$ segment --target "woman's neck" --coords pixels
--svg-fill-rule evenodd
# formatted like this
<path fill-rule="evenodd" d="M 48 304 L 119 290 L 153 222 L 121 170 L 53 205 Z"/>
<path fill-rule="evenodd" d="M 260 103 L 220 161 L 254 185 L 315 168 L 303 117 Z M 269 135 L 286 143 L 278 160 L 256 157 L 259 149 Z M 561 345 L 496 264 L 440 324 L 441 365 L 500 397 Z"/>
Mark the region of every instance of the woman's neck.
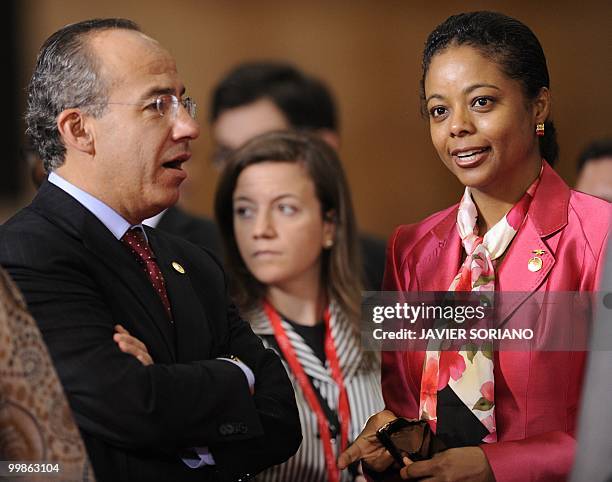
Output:
<path fill-rule="evenodd" d="M 471 188 L 472 197 L 478 211 L 478 221 L 479 235 L 482 236 L 506 215 L 512 207 L 519 201 L 533 181 L 538 177 L 541 167 L 541 159 L 536 162 L 530 163 L 530 167 L 517 172 L 517 176 L 513 179 L 507 179 L 503 186 L 497 186 L 492 189 L 485 189 Z"/>
<path fill-rule="evenodd" d="M 269 286 L 267 292 L 267 301 L 281 314 L 297 324 L 308 326 L 314 326 L 321 322 L 326 305 L 326 296 L 322 289 L 318 280 L 315 282 L 292 282 Z"/>

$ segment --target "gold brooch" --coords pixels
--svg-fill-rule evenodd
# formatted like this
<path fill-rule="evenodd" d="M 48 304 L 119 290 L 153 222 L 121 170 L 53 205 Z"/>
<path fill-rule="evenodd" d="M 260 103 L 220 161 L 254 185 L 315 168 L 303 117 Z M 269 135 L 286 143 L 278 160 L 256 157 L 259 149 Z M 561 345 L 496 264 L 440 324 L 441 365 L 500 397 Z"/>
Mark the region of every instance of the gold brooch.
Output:
<path fill-rule="evenodd" d="M 532 254 L 536 255 L 529 259 L 528 263 L 528 267 L 529 271 L 533 272 L 537 272 L 541 269 L 543 265 L 543 260 L 539 257 L 545 254 L 545 250 L 539 249 L 535 249 L 537 250 L 532 250 Z"/>
<path fill-rule="evenodd" d="M 171 264 L 174 269 L 181 274 L 185 274 L 186 271 L 185 270 L 178 262 L 174 261 Z"/>

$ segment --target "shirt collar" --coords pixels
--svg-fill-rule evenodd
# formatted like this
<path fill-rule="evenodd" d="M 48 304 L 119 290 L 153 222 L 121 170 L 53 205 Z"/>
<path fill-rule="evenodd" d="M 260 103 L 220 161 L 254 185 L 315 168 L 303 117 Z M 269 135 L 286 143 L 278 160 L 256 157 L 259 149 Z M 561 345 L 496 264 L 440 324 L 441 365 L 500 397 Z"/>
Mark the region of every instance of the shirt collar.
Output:
<path fill-rule="evenodd" d="M 154 216 L 143 220 L 142 224 L 146 225 L 153 228 L 156 228 L 160 221 L 163 215 L 166 213 L 167 209 L 166 209 Z"/>
<path fill-rule="evenodd" d="M 87 209 L 110 230 L 116 239 L 120 240 L 127 231 L 132 227 L 128 221 L 105 203 L 74 185 L 54 172 L 50 172 L 48 180 L 74 198 Z M 133 227 L 139 227 L 144 231 L 141 223 Z"/>

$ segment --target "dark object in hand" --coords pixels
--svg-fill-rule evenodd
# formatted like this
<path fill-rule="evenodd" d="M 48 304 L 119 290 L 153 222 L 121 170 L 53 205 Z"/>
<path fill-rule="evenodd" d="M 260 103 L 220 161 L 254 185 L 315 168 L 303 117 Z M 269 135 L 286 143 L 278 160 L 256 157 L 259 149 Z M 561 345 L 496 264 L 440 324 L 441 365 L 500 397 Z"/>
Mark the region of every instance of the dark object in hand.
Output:
<path fill-rule="evenodd" d="M 403 457 L 408 457 L 413 461 L 417 461 L 429 459 L 436 453 L 447 449 L 444 445 L 435 435 L 426 421 L 420 420 L 412 420 L 400 417 L 382 426 L 376 433 L 378 439 L 400 466 L 404 467 Z"/>

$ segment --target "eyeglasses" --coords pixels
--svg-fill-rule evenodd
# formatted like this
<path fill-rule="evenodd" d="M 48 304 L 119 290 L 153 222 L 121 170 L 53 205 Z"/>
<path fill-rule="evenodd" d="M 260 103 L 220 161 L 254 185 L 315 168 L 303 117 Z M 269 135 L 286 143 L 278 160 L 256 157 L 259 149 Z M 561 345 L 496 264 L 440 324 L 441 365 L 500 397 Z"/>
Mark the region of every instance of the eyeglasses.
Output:
<path fill-rule="evenodd" d="M 160 117 L 169 117 L 174 120 L 178 114 L 179 104 L 183 106 L 189 115 L 194 119 L 196 118 L 196 107 L 197 105 L 193 99 L 189 97 L 184 98 L 179 100 L 174 94 L 164 94 L 159 96 L 152 102 L 144 107 L 147 108 L 155 108 L 157 111 Z M 141 104 L 117 102 L 109 102 L 106 104 L 123 105 L 139 105 Z"/>

